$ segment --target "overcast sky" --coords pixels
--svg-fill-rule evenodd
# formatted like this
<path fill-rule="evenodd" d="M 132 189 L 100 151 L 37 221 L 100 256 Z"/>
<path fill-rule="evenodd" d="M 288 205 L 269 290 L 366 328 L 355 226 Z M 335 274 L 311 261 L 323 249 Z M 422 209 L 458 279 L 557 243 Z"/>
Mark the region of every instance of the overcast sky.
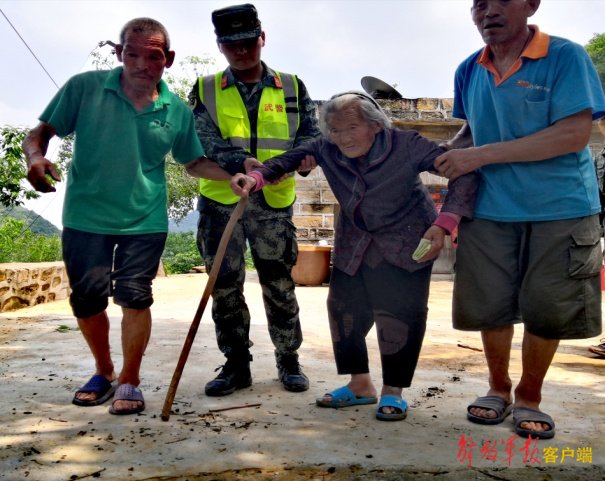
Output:
<path fill-rule="evenodd" d="M 263 60 L 274 68 L 299 75 L 314 99 L 323 100 L 340 91 L 361 88 L 360 79 L 367 75 L 377 77 L 396 87 L 404 97 L 453 97 L 453 74 L 456 67 L 465 57 L 482 46 L 482 41 L 470 18 L 470 0 L 255 0 L 266 38 Z M 61 85 L 73 74 L 92 68 L 89 55 L 101 40 L 117 41 L 119 32 L 124 23 L 134 17 L 149 16 L 161 21 L 168 29 L 178 61 L 189 55 L 210 56 L 216 59 L 216 71 L 227 66 L 216 46 L 210 14 L 215 9 L 241 2 L 204 0 L 103 0 L 0 0 L 0 9 L 31 48 L 57 84 Z M 0 13 L 0 50 L 2 61 L 0 84 L 0 124 L 34 126 L 41 112 L 57 89 L 5 18 Z M 605 33 L 605 0 L 544 0 L 532 20 L 545 32 L 565 37 L 584 45 L 596 33 Z M 43 215 L 56 223 L 59 214 L 47 210 Z"/>

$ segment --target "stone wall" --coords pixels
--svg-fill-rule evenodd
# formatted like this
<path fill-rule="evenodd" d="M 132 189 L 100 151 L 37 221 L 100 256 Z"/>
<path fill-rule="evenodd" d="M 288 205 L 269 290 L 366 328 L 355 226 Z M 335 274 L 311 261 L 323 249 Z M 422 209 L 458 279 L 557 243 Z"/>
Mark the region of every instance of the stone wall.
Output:
<path fill-rule="evenodd" d="M 47 302 L 67 298 L 69 291 L 67 276 L 63 262 L 48 262 L 44 263 L 20 263 L 0 264 L 0 312 L 10 311 Z"/>

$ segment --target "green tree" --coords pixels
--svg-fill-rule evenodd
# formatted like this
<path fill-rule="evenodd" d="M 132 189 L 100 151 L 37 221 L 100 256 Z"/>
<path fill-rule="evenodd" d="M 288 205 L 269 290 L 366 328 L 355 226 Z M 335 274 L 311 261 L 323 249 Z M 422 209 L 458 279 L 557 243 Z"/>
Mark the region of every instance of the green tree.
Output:
<path fill-rule="evenodd" d="M 60 172 L 68 172 L 69 167 L 73 154 L 73 145 L 75 137 L 73 133 L 68 135 L 62 139 L 59 145 L 57 157 L 55 164 L 59 166 Z M 64 182 L 66 179 L 63 179 Z"/>
<path fill-rule="evenodd" d="M 27 168 L 25 157 L 22 148 L 22 142 L 30 129 L 23 127 L 4 126 L 0 127 L 0 205 L 10 207 L 22 205 L 25 200 L 35 199 L 41 196 L 26 182 Z M 60 174 L 64 172 L 71 157 L 71 144 L 72 138 L 63 141 L 60 147 L 61 151 L 56 165 Z"/>
<path fill-rule="evenodd" d="M 178 63 L 178 75 L 172 73 L 174 68 L 167 70 L 164 78 L 166 82 L 170 87 L 173 92 L 186 102 L 188 101 L 189 93 L 196 79 L 200 76 L 206 75 L 210 72 L 210 68 L 214 66 L 217 61 L 212 57 L 206 54 L 202 57 L 196 56 L 188 56 Z"/>
<path fill-rule="evenodd" d="M 164 251 L 162 255 L 162 263 L 167 274 L 176 274 L 189 272 L 193 267 L 201 263 L 200 255 L 197 248 L 195 236 L 193 232 L 184 232 L 182 233 L 169 233 L 166 243 Z"/>
<path fill-rule="evenodd" d="M 170 154 L 166 163 L 166 172 L 168 196 L 168 216 L 177 221 L 183 219 L 194 207 L 194 203 L 198 193 L 198 180 L 188 175 L 182 166 L 175 162 Z M 188 56 L 178 64 L 180 68 L 178 75 L 168 72 L 165 76 L 165 81 L 176 94 L 186 102 L 190 91 L 195 81 L 199 76 L 207 74 L 211 66 L 215 65 L 215 59 L 210 57 Z"/>
<path fill-rule="evenodd" d="M 26 185 L 23 180 L 26 178 L 27 170 L 25 159 L 22 149 L 21 144 L 29 129 L 20 127 L 4 126 L 0 128 L 0 204 L 6 207 L 20 205 L 27 199 L 35 199 L 40 195 L 34 190 Z"/>
<path fill-rule="evenodd" d="M 198 180 L 188 175 L 183 166 L 179 164 L 169 155 L 166 161 L 166 173 L 168 197 L 168 217 L 178 222 L 183 219 L 190 212 L 194 209 L 194 204 L 199 192 L 198 187 Z"/>
<path fill-rule="evenodd" d="M 26 226 L 24 221 L 18 220 L 10 217 L 6 217 L 0 221 L 0 263 L 11 262 L 44 262 L 57 261 L 62 259 L 60 237 L 56 234 L 49 236 L 34 233 Z"/>
<path fill-rule="evenodd" d="M 594 34 L 585 47 L 587 52 L 594 64 L 599 76 L 601 83 L 605 89 L 605 32 L 600 34 Z"/>

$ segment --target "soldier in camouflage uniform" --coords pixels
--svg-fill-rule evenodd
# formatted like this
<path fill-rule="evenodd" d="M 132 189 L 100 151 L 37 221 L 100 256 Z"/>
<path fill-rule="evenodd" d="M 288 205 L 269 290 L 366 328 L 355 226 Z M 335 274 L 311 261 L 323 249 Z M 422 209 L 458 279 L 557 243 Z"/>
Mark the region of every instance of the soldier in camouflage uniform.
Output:
<path fill-rule="evenodd" d="M 319 135 L 314 105 L 301 81 L 294 76 L 273 71 L 260 60 L 260 52 L 265 40 L 254 6 L 247 4 L 216 10 L 212 15 L 219 48 L 230 64 L 224 72 L 198 79 L 190 95 L 196 121 L 196 129 L 208 156 L 230 173 L 247 172 L 260 162 L 311 139 Z M 218 376 L 206 384 L 205 391 L 208 396 L 222 396 L 251 385 L 250 360 L 250 314 L 244 298 L 245 263 L 244 256 L 248 243 L 261 285 L 270 336 L 274 346 L 279 379 L 287 390 L 298 392 L 308 390 L 309 381 L 300 368 L 297 351 L 302 342 L 299 312 L 291 272 L 297 258 L 296 229 L 292 222 L 292 204 L 294 200 L 294 177 L 290 177 L 251 197 L 245 213 L 233 232 L 213 293 L 212 313 L 215 325 L 218 346 L 227 359 Z M 212 266 L 221 236 L 238 199 L 230 190 L 228 183 L 202 180 L 200 184 L 198 239 L 198 247 L 208 269 Z M 276 131 L 272 125 L 281 126 Z"/>

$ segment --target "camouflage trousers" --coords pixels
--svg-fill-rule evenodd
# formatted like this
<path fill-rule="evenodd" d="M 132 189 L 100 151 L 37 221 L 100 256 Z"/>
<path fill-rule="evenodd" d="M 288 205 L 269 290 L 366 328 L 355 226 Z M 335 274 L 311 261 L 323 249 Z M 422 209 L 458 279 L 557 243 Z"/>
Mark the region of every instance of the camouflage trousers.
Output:
<path fill-rule="evenodd" d="M 302 342 L 302 334 L 299 317 L 299 308 L 295 294 L 295 287 L 291 275 L 291 270 L 297 259 L 298 249 L 296 239 L 296 229 L 291 219 L 292 209 L 272 209 L 267 205 L 261 191 L 251 195 L 246 210 L 235 227 L 224 258 L 213 292 L 212 314 L 215 325 L 218 348 L 228 357 L 248 359 L 248 349 L 253 345 L 249 338 L 250 326 L 250 313 L 244 297 L 245 265 L 245 253 L 248 245 L 259 277 L 270 337 L 274 345 L 277 360 L 283 356 L 294 355 Z M 209 272 L 212 267 L 221 236 L 236 205 L 224 205 L 206 198 L 200 198 L 198 206 L 199 215 L 197 238 L 198 248 Z"/>

